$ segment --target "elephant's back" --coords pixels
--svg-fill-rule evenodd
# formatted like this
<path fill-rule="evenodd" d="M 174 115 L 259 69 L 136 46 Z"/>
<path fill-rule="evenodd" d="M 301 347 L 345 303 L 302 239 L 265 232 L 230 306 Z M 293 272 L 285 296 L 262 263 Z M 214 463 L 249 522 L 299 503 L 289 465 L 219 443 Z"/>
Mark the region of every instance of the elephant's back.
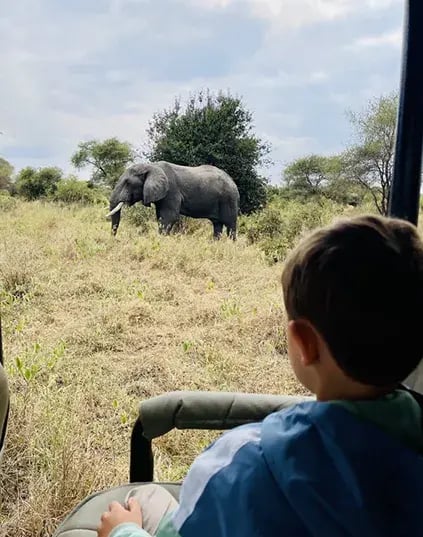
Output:
<path fill-rule="evenodd" d="M 235 182 L 224 170 L 212 165 L 202 165 L 193 167 L 174 164 L 166 162 L 159 163 L 166 173 L 173 172 L 176 181 L 184 183 L 184 187 L 190 184 L 193 188 L 196 186 L 200 188 L 205 187 L 209 192 L 211 188 L 217 192 L 239 198 L 239 192 Z"/>

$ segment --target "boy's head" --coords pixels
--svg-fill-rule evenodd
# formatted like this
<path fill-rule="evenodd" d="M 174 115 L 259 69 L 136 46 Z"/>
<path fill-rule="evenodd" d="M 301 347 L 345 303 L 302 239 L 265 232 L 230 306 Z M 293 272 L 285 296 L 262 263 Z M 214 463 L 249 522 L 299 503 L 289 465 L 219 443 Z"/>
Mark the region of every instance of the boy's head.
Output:
<path fill-rule="evenodd" d="M 286 261 L 282 278 L 284 297 L 288 318 L 288 344 L 290 358 L 295 372 L 302 383 L 321 398 L 353 397 L 392 388 L 407 377 L 416 367 L 423 356 L 423 245 L 414 226 L 402 221 L 372 216 L 362 216 L 339 222 L 314 232 L 299 245 Z"/>

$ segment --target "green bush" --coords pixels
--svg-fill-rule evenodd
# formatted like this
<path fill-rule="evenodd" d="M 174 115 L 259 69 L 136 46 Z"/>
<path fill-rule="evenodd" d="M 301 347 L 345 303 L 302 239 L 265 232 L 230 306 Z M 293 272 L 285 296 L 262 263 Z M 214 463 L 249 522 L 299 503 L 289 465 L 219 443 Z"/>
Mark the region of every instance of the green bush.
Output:
<path fill-rule="evenodd" d="M 245 234 L 249 243 L 258 245 L 263 251 L 270 262 L 277 262 L 283 260 L 289 251 L 306 232 L 326 224 L 345 211 L 345 207 L 329 200 L 312 201 L 303 203 L 290 200 L 274 200 L 261 212 L 248 217 L 241 217 L 239 225 L 240 233 Z"/>
<path fill-rule="evenodd" d="M 10 193 L 6 190 L 0 190 L 0 211 L 4 212 L 12 210 L 16 207 L 17 203 L 16 199 L 12 197 L 11 197 Z"/>
<path fill-rule="evenodd" d="M 140 204 L 136 204 L 131 207 L 124 208 L 122 212 L 124 219 L 129 223 L 135 227 L 139 228 L 140 232 L 148 232 L 151 228 L 156 222 L 155 215 L 155 211 Z"/>
<path fill-rule="evenodd" d="M 59 168 L 53 167 L 47 167 L 38 169 L 38 170 L 31 167 L 26 167 L 19 172 L 15 185 L 17 194 L 27 200 L 33 200 L 50 196 L 54 194 L 58 184 L 62 178 L 63 172 Z"/>
<path fill-rule="evenodd" d="M 90 186 L 86 181 L 82 181 L 72 178 L 68 179 L 64 179 L 58 182 L 56 190 L 53 196 L 53 200 L 65 203 L 73 203 L 88 204 L 105 203 L 107 199 L 103 192 L 98 188 Z"/>

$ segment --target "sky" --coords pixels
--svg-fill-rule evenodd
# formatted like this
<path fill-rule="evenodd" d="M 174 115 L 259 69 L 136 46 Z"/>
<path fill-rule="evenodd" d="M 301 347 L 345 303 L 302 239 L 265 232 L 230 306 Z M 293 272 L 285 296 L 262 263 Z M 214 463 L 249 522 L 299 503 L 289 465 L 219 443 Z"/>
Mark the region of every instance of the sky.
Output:
<path fill-rule="evenodd" d="M 154 113 L 171 106 L 176 96 L 187 99 L 192 92 L 202 89 L 227 90 L 241 98 L 253 115 L 256 134 L 271 143 L 273 164 L 264 172 L 274 184 L 279 183 L 282 169 L 293 159 L 312 153 L 329 154 L 341 151 L 352 138 L 346 110 L 361 110 L 370 99 L 396 90 L 399 85 L 403 14 L 403 0 L 18 0 L 0 0 L 0 141 L 0 155 L 10 161 L 17 171 L 25 166 L 59 166 L 67 173 L 75 173 L 69 159 L 80 141 L 116 136 L 139 148 L 145 144 L 148 123 Z M 89 178 L 89 170 L 80 172 L 81 177 Z"/>

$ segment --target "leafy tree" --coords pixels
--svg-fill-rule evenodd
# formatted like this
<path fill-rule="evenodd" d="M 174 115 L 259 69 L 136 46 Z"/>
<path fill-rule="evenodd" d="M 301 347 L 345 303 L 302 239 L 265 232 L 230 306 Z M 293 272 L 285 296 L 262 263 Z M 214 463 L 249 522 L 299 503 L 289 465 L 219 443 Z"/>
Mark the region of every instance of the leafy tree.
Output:
<path fill-rule="evenodd" d="M 12 181 L 12 176 L 14 172 L 13 166 L 5 159 L 0 156 L 0 190 L 5 189 L 10 189 Z"/>
<path fill-rule="evenodd" d="M 191 166 L 206 164 L 217 166 L 227 172 L 235 181 L 240 192 L 241 211 L 247 214 L 262 207 L 266 201 L 266 180 L 258 174 L 257 167 L 267 163 L 266 158 L 270 147 L 253 133 L 252 115 L 245 107 L 241 99 L 220 93 L 214 95 L 208 91 L 204 92 L 200 91 L 192 96 L 184 109 L 177 98 L 172 108 L 155 114 L 147 130 L 149 147 L 144 155 L 151 161 L 165 160 L 177 164 Z"/>
<path fill-rule="evenodd" d="M 328 177 L 337 162 L 337 158 L 321 156 L 313 154 L 296 160 L 289 165 L 284 171 L 284 178 L 286 185 L 291 191 L 300 195 L 309 196 L 321 194 L 328 181 Z"/>
<path fill-rule="evenodd" d="M 53 167 L 48 167 L 37 169 L 30 167 L 26 167 L 19 172 L 16 182 L 16 193 L 28 200 L 32 200 L 48 196 L 54 193 L 57 187 L 57 183 L 62 179 L 63 173 L 59 168 Z"/>
<path fill-rule="evenodd" d="M 383 215 L 387 215 L 389 198 L 393 175 L 394 151 L 398 98 L 395 93 L 387 96 L 383 96 L 370 102 L 365 110 L 359 113 L 350 113 L 351 122 L 357 137 L 357 143 L 349 148 L 344 154 L 345 169 L 350 181 L 358 183 L 370 193 L 379 212 Z"/>
<path fill-rule="evenodd" d="M 317 155 L 313 154 L 296 160 L 289 165 L 284 171 L 283 176 L 286 188 L 287 197 L 291 197 L 305 199 L 318 196 L 323 196 L 339 203 L 350 203 L 357 204 L 363 197 L 362 187 L 358 187 L 351 182 L 345 173 L 346 164 L 342 155 L 326 156 Z"/>
<path fill-rule="evenodd" d="M 135 158 L 135 153 L 129 143 L 120 141 L 116 138 L 111 138 L 103 141 L 93 140 L 79 143 L 77 151 L 73 155 L 71 159 L 72 164 L 79 170 L 88 166 L 92 167 L 91 179 L 94 184 L 104 184 L 113 187 L 129 163 L 133 162 Z"/>

